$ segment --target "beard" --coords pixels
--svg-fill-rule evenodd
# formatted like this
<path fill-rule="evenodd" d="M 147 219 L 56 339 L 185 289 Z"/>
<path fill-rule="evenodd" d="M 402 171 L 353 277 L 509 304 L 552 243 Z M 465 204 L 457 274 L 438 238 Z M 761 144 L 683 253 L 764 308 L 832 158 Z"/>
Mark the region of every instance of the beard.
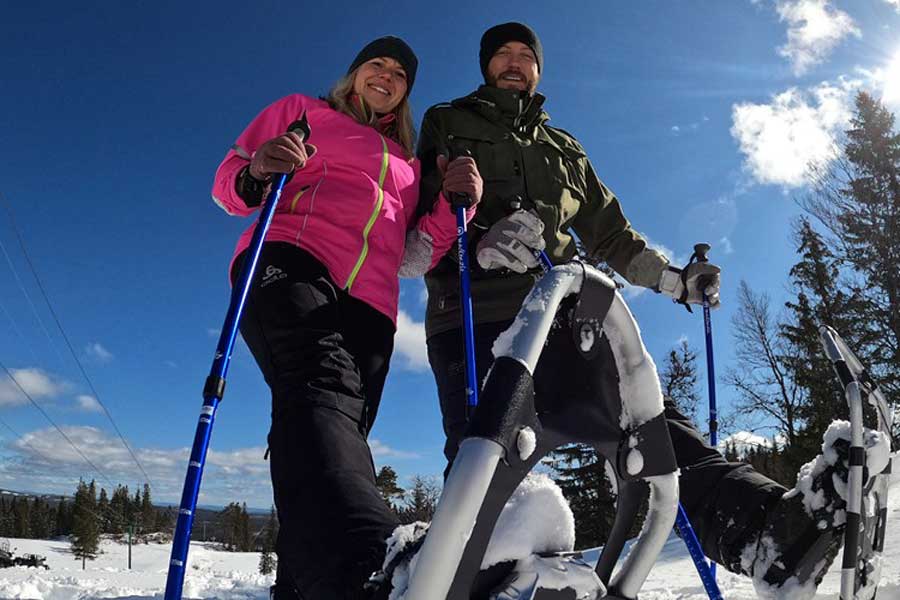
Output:
<path fill-rule="evenodd" d="M 525 74 L 519 71 L 508 71 L 500 72 L 497 76 L 488 78 L 488 84 L 494 87 L 500 87 L 498 84 L 505 75 L 520 75 L 524 80 L 525 86 L 525 90 L 529 95 L 533 95 L 535 92 L 537 84 L 537 80 L 532 80 Z"/>

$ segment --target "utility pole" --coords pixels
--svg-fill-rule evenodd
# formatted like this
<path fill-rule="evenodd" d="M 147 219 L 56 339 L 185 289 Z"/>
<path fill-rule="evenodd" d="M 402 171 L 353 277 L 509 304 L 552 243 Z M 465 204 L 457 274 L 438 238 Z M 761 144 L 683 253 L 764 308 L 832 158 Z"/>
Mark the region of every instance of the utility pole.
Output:
<path fill-rule="evenodd" d="M 132 542 L 133 524 L 129 524 L 128 529 L 128 569 L 131 570 L 132 566 Z"/>

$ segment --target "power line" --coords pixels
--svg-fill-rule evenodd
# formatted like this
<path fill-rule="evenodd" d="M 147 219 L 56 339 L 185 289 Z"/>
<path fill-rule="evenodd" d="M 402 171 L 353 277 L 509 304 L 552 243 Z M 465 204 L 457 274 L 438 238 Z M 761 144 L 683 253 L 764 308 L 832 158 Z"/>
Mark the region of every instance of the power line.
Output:
<path fill-rule="evenodd" d="M 101 407 L 122 442 L 150 486 L 154 487 L 148 474 L 116 424 L 111 414 L 103 402 L 77 355 L 51 303 L 28 253 L 22 237 L 17 226 L 15 219 L 5 195 L 3 195 L 4 206 L 9 216 L 11 224 L 23 254 L 41 293 L 68 348 L 82 375 L 87 383 L 97 402 Z"/>
<path fill-rule="evenodd" d="M 4 420 L 0 419 L 0 423 L 5 427 L 15 436 L 19 439 L 39 456 L 52 465 L 53 460 L 48 457 L 31 444 L 24 436 L 20 434 L 15 430 L 7 423 Z"/>
<path fill-rule="evenodd" d="M 5 371 L 7 375 L 26 398 L 32 403 L 60 434 L 93 469 L 99 474 L 112 486 L 113 482 L 107 477 L 105 473 L 90 460 L 53 420 L 44 410 L 21 385 L 9 369 L 0 360 L 0 367 Z"/>

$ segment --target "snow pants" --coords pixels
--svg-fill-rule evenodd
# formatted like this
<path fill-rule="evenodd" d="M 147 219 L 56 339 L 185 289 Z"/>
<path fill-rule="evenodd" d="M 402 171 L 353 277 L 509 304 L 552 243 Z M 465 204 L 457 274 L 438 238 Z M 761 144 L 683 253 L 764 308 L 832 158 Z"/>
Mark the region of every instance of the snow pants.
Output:
<path fill-rule="evenodd" d="M 278 567 L 275 597 L 323 600 L 355 600 L 362 597 L 363 584 L 371 573 L 381 567 L 385 550 L 384 542 L 398 523 L 376 487 L 373 462 L 366 437 L 375 419 L 393 347 L 394 326 L 390 319 L 333 284 L 325 267 L 305 251 L 286 243 L 265 243 L 239 328 L 272 392 L 271 427 L 268 437 L 271 476 L 280 527 L 276 544 Z"/>
<path fill-rule="evenodd" d="M 766 511 L 777 502 L 786 490 L 748 465 L 729 462 L 715 449 L 710 446 L 688 418 L 681 414 L 671 401 L 665 402 L 665 415 L 680 472 L 680 497 L 706 554 L 734 572 L 740 572 L 741 553 L 747 543 L 754 542 L 762 528 Z M 552 327 L 534 374 L 535 400 L 538 412 L 552 411 L 554 406 L 574 401 L 594 401 L 598 398 L 612 397 L 617 405 L 619 390 L 614 358 L 604 335 L 598 356 L 586 361 L 576 347 L 568 324 L 563 317 L 561 325 Z M 463 335 L 461 329 L 435 334 L 427 340 L 429 361 L 436 381 L 446 437 L 445 456 L 452 463 L 466 430 L 465 360 Z M 508 321 L 475 325 L 475 352 L 479 385 L 483 384 L 493 359 L 491 348 L 495 338 L 512 323 Z"/>

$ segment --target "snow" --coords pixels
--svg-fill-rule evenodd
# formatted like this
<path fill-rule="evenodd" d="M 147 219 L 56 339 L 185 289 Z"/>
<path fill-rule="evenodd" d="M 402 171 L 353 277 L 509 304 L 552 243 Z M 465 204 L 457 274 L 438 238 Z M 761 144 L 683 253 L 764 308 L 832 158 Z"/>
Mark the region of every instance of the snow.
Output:
<path fill-rule="evenodd" d="M 536 448 L 537 443 L 536 439 L 536 435 L 533 429 L 529 427 L 522 428 L 517 436 L 517 449 L 519 453 L 520 460 L 525 461 L 532 455 Z"/>
<path fill-rule="evenodd" d="M 19 567 L 0 570 L 0 598 L 22 600 L 162 600 L 170 546 L 154 544 L 133 547 L 133 570 L 127 570 L 127 546 L 105 540 L 101 547 L 103 553 L 96 561 L 88 561 L 86 570 L 70 555 L 68 542 L 13 539 L 11 545 L 18 553 L 36 553 L 46 556 L 50 570 Z M 224 600 L 267 600 L 272 577 L 258 575 L 259 553 L 232 553 L 216 550 L 212 544 L 193 543 L 190 550 L 184 597 Z M 640 594 L 641 600 L 704 600 L 706 596 L 682 541 L 671 535 Z M 889 500 L 889 516 L 882 580 L 877 600 L 900 600 L 900 473 L 894 475 Z M 718 568 L 718 582 L 726 600 L 754 600 L 758 597 L 749 578 L 735 575 Z M 818 589 L 817 600 L 838 600 L 840 587 L 840 554 Z M 502 527 L 526 529 L 517 518 L 509 521 Z M 559 518 L 540 517 L 537 525 L 551 525 Z M 587 561 L 597 561 L 597 551 L 585 555 Z"/>

